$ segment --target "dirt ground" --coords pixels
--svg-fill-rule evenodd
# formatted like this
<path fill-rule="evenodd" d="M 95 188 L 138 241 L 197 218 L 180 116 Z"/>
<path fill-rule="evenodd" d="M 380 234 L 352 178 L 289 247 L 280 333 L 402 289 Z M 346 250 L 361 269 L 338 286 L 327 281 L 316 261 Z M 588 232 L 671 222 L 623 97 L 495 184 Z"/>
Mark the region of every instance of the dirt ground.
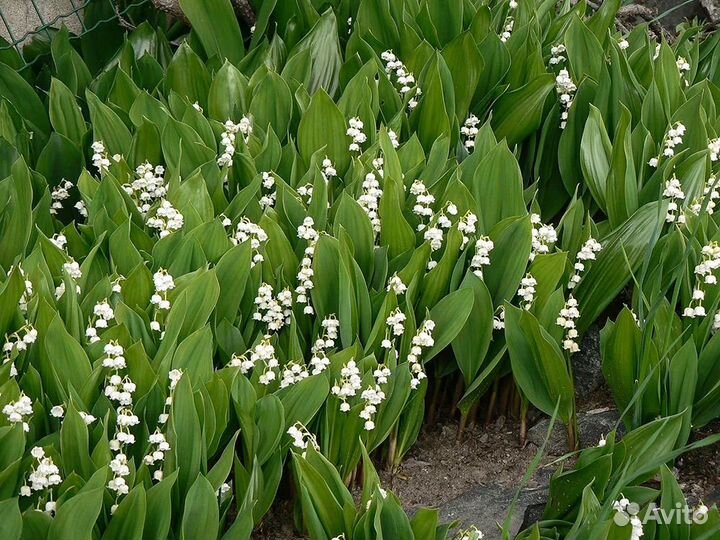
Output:
<path fill-rule="evenodd" d="M 441 507 L 466 493 L 484 487 L 495 489 L 504 494 L 514 491 L 520 484 L 537 451 L 537 447 L 531 443 L 521 447 L 518 435 L 519 427 L 516 421 L 501 416 L 487 426 L 478 425 L 467 428 L 461 441 L 457 441 L 458 422 L 454 418 L 426 428 L 395 474 L 380 470 L 383 486 L 396 494 L 410 514 L 422 506 Z M 676 466 L 681 487 L 692 505 L 702 501 L 709 505 L 720 504 L 720 444 L 689 453 L 679 460 Z M 253 540 L 303 540 L 293 529 L 293 510 L 290 500 L 281 500 L 254 533 Z M 602 388 L 578 403 L 578 410 L 582 412 L 612 405 L 607 389 Z M 528 485 L 529 490 L 541 487 L 557 466 L 550 464 L 560 456 L 546 455 L 542 460 L 540 469 Z M 720 432 L 720 420 L 698 432 L 697 438 Z M 505 515 L 497 515 L 498 521 L 502 521 Z"/>

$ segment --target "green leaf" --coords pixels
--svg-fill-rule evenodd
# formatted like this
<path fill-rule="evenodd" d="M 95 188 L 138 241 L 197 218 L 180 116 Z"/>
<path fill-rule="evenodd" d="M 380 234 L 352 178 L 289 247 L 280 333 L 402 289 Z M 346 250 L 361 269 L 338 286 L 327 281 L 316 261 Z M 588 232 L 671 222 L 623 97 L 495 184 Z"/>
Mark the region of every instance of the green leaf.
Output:
<path fill-rule="evenodd" d="M 455 114 L 455 99 L 452 76 L 444 59 L 440 54 L 435 54 L 419 80 L 419 85 L 422 89 L 423 95 L 412 117 L 415 121 L 417 135 L 425 150 L 429 150 L 438 138 L 453 133 L 452 127 Z"/>
<path fill-rule="evenodd" d="M 89 478 L 95 470 L 89 452 L 89 446 L 88 429 L 84 421 L 72 403 L 68 408 L 61 427 L 60 434 L 60 446 L 63 457 L 63 469 L 66 474 L 74 472 L 85 478 Z"/>
<path fill-rule="evenodd" d="M 146 492 L 142 485 L 138 485 L 130 491 L 128 495 L 122 499 L 114 513 L 101 540 L 142 540 L 146 513 Z"/>
<path fill-rule="evenodd" d="M 484 281 L 493 299 L 493 306 L 499 306 L 506 300 L 511 300 L 515 295 L 522 278 L 525 275 L 532 244 L 532 226 L 529 215 L 524 217 L 509 218 L 497 224 L 491 231 L 489 235 L 494 244 L 494 248 L 490 255 L 491 263 L 487 268 L 483 269 Z"/>
<path fill-rule="evenodd" d="M 186 499 L 180 534 L 180 540 L 197 540 L 216 539 L 219 529 L 219 511 L 215 491 L 205 476 L 199 475 L 188 492 Z"/>
<path fill-rule="evenodd" d="M 264 130 L 270 128 L 278 135 L 281 140 L 285 138 L 293 113 L 293 99 L 290 89 L 285 81 L 280 76 L 273 72 L 269 72 L 254 89 L 249 111 L 255 124 Z"/>
<path fill-rule="evenodd" d="M 547 414 L 552 415 L 559 400 L 558 415 L 568 425 L 574 413 L 574 389 L 572 379 L 564 356 L 556 342 L 539 324 L 536 318 L 528 312 L 505 303 L 505 333 L 514 377 L 520 387 L 532 404 Z"/>
<path fill-rule="evenodd" d="M 19 507 L 17 498 L 12 498 L 0 502 L 0 536 L 5 540 L 19 540 L 21 536 L 23 528 L 23 522 Z"/>
<path fill-rule="evenodd" d="M 93 528 L 102 508 L 103 496 L 105 487 L 99 487 L 81 492 L 58 505 L 57 513 L 50 526 L 49 537 L 55 540 L 91 540 Z M 108 474 L 102 468 L 98 473 Z"/>
<path fill-rule="evenodd" d="M 526 214 L 525 204 L 523 196 L 523 183 L 522 174 L 515 156 L 511 153 L 505 141 L 503 141 L 492 149 L 479 163 L 472 178 L 472 183 L 468 187 L 477 205 L 477 213 L 479 220 L 479 230 L 487 233 L 501 221 L 506 218 Z"/>
<path fill-rule="evenodd" d="M 639 350 L 641 337 L 641 332 L 629 309 L 625 307 L 622 311 L 615 322 L 609 321 L 600 333 L 600 341 L 602 357 L 602 369 L 619 410 L 625 410 L 634 396 L 637 376 L 636 371 L 636 362 L 639 357 Z"/>
<path fill-rule="evenodd" d="M 49 113 L 51 124 L 55 131 L 71 140 L 79 146 L 82 144 L 83 136 L 87 130 L 81 110 L 77 103 L 74 95 L 62 82 L 57 79 L 53 78 L 50 85 L 49 104 Z"/>
<path fill-rule="evenodd" d="M 516 90 L 503 94 L 494 106 L 492 121 L 492 125 L 498 140 L 506 139 L 508 145 L 512 146 L 522 141 L 537 130 L 541 125 L 543 118 L 544 103 L 548 95 L 555 85 L 554 76 L 547 74 L 539 76 Z"/>
<path fill-rule="evenodd" d="M 452 348 L 467 387 L 473 381 L 482 366 L 492 338 L 493 322 L 493 308 L 492 299 L 488 290 L 483 281 L 472 273 L 468 273 L 460 286 L 459 290 L 468 293 L 472 292 L 474 299 L 472 310 L 464 326 L 452 342 Z"/>
<path fill-rule="evenodd" d="M 647 252 L 654 244 L 656 236 L 664 222 L 666 212 L 664 203 L 650 203 L 638 209 L 625 223 L 601 240 L 602 250 L 593 262 L 575 291 L 575 296 L 581 308 L 581 316 L 578 323 L 579 332 L 585 331 L 613 300 L 631 278 L 631 271 L 636 271 L 644 259 Z"/>
<path fill-rule="evenodd" d="M 209 89 L 208 106 L 208 111 L 210 118 L 223 122 L 229 119 L 239 120 L 248 108 L 248 80 L 234 65 L 226 61 L 223 65 L 215 74 Z"/>
<path fill-rule="evenodd" d="M 453 341 L 464 327 L 472 311 L 475 297 L 465 289 L 459 289 L 440 300 L 430 312 L 429 319 L 435 322 L 435 328 L 433 332 L 434 345 L 424 356 L 425 363 L 429 361 Z"/>
<path fill-rule="evenodd" d="M 244 57 L 244 50 L 243 39 L 235 12 L 229 0 L 180 0 L 180 6 L 203 45 L 208 57 L 216 56 L 221 60 L 226 58 L 235 65 Z"/>
<path fill-rule="evenodd" d="M 131 135 L 127 127 L 115 112 L 101 101 L 95 94 L 87 89 L 86 94 L 93 130 L 93 136 L 95 141 L 103 141 L 108 155 L 112 155 L 117 154 L 126 155 L 129 151 L 132 141 Z"/>
<path fill-rule="evenodd" d="M 586 183 L 596 202 L 602 209 L 606 209 L 606 185 L 610 169 L 612 146 L 600 112 L 596 107 L 590 104 L 590 112 L 583 132 L 580 150 L 580 163 Z"/>
<path fill-rule="evenodd" d="M 332 161 L 339 175 L 343 175 L 350 163 L 350 155 L 348 149 L 349 142 L 346 133 L 346 121 L 339 109 L 324 90 L 320 89 L 313 95 L 310 105 L 303 115 L 298 128 L 298 148 L 301 156 L 308 166 L 311 162 L 312 155 L 320 149 Z"/>
<path fill-rule="evenodd" d="M 5 99 L 14 106 L 17 111 L 22 117 L 30 132 L 37 132 L 42 140 L 48 136 L 51 130 L 46 109 L 33 89 L 19 73 L 6 64 L 0 63 L 0 97 Z"/>

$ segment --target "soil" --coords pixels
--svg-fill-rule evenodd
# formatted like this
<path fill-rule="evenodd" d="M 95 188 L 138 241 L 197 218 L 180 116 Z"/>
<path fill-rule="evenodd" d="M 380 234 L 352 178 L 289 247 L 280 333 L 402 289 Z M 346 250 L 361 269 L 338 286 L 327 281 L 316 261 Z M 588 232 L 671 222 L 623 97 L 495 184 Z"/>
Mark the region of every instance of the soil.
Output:
<path fill-rule="evenodd" d="M 720 507 L 720 444 L 715 444 L 710 446 L 693 451 L 681 457 L 676 464 L 677 474 L 680 485 L 690 504 L 696 504 L 703 501 L 709 508 L 713 503 Z M 694 435 L 694 440 L 699 440 L 710 435 L 720 432 L 720 419 L 699 430 Z"/>
<path fill-rule="evenodd" d="M 501 416 L 488 427 L 477 426 L 467 429 L 461 442 L 456 441 L 457 423 L 453 421 L 427 429 L 421 438 L 394 474 L 385 473 L 382 477 L 384 484 L 399 496 L 409 513 L 423 506 L 441 506 L 475 487 L 490 485 L 497 489 L 517 487 L 538 451 L 534 445 L 521 446 L 518 438 L 519 426 L 514 422 L 508 422 Z M 542 460 L 545 465 L 558 456 L 547 456 Z M 533 488 L 538 486 L 537 482 L 531 481 L 528 487 Z M 505 516 L 496 516 L 501 520 Z"/>

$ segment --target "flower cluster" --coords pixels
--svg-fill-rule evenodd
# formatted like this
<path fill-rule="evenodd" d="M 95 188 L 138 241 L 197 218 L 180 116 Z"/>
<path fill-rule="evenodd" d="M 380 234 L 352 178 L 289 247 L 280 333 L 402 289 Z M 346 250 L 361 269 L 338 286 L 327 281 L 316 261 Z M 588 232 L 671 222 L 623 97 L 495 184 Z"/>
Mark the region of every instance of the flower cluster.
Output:
<path fill-rule="evenodd" d="M 237 124 L 228 119 L 224 124 L 224 130 L 221 136 L 221 145 L 223 148 L 223 152 L 217 160 L 218 166 L 222 168 L 233 166 L 233 159 L 236 149 L 236 137 L 239 132 L 244 138 L 246 143 L 252 132 L 252 123 L 249 117 L 243 116 Z"/>
<path fill-rule="evenodd" d="M 557 240 L 557 233 L 552 225 L 542 223 L 540 215 L 534 213 L 531 214 L 532 232 L 532 248 L 529 259 L 532 262 L 538 254 L 547 254 L 550 250 Z"/>
<path fill-rule="evenodd" d="M 556 320 L 556 324 L 565 330 L 565 336 L 563 340 L 563 348 L 571 354 L 579 351 L 579 347 L 576 341 L 578 334 L 575 324 L 580 315 L 578 308 L 578 302 L 571 294 L 560 312 Z"/>
<path fill-rule="evenodd" d="M 383 192 L 377 179 L 375 174 L 371 172 L 366 175 L 362 185 L 363 192 L 357 200 L 358 203 L 368 216 L 370 220 L 375 233 L 379 233 L 381 229 L 381 223 L 378 212 L 379 208 L 379 202 L 382 196 Z"/>
<path fill-rule="evenodd" d="M 572 105 L 575 92 L 576 92 L 577 88 L 570 75 L 567 69 L 562 69 L 556 77 L 556 91 L 559 96 L 561 108 L 562 107 L 560 128 L 563 129 L 566 127 L 569 114 L 569 110 Z"/>
<path fill-rule="evenodd" d="M 262 194 L 259 202 L 262 208 L 274 207 L 277 197 L 277 193 L 275 189 L 275 178 L 271 172 L 262 172 L 262 188 L 269 192 Z"/>
<path fill-rule="evenodd" d="M 716 206 L 716 200 L 720 199 L 720 193 L 717 189 L 717 180 L 715 176 L 711 175 L 706 182 L 703 192 L 703 196 L 701 198 L 694 200 L 692 204 L 689 207 L 690 211 L 698 216 L 703 209 L 703 205 L 705 205 L 705 211 L 708 215 L 712 215 Z"/>
<path fill-rule="evenodd" d="M 624 515 L 627 519 L 627 522 L 632 526 L 630 540 L 639 540 L 644 534 L 642 522 L 638 516 L 640 508 L 637 504 L 630 503 L 630 501 L 624 497 L 623 498 L 613 503 L 613 508 L 620 514 Z"/>
<path fill-rule="evenodd" d="M 287 432 L 293 440 L 293 447 L 303 450 L 306 450 L 309 444 L 319 451 L 320 448 L 314 435 L 308 431 L 306 427 L 299 422 L 298 422 L 289 428 Z M 305 457 L 305 452 L 302 452 L 301 456 Z"/>
<path fill-rule="evenodd" d="M 260 251 L 261 246 L 268 240 L 268 236 L 265 230 L 244 216 L 237 225 L 235 235 L 231 240 L 234 245 L 238 245 L 249 240 L 253 255 L 251 263 L 252 268 L 258 263 L 262 262 L 264 258 Z"/>
<path fill-rule="evenodd" d="M 472 151 L 475 146 L 475 140 L 479 132 L 478 126 L 480 122 L 479 118 L 473 114 L 471 114 L 465 121 L 460 130 L 462 138 L 464 136 L 464 146 L 468 151 Z"/>
<path fill-rule="evenodd" d="M 470 263 L 470 267 L 476 276 L 482 279 L 483 275 L 482 268 L 490 264 L 490 253 L 494 248 L 494 242 L 487 236 L 482 236 L 476 240 L 475 247 L 475 252 Z"/>
<path fill-rule="evenodd" d="M 392 290 L 396 295 L 401 295 L 405 293 L 407 289 L 407 286 L 403 282 L 401 278 L 395 272 L 388 281 L 387 287 L 386 289 L 388 292 Z"/>
<path fill-rule="evenodd" d="M 90 320 L 85 332 L 85 334 L 91 344 L 100 340 L 98 334 L 98 330 L 107 328 L 109 324 L 115 317 L 114 311 L 106 299 L 96 304 L 93 309 L 93 316 Z"/>
<path fill-rule="evenodd" d="M 78 263 L 70 256 L 68 262 L 63 264 L 63 271 L 67 274 L 72 278 L 76 280 L 82 278 L 82 272 Z"/>
<path fill-rule="evenodd" d="M 136 389 L 136 385 L 128 376 L 122 377 L 116 373 L 115 373 L 108 378 L 104 391 L 104 393 L 109 400 L 117 403 L 122 406 L 132 406 L 132 395 Z"/>
<path fill-rule="evenodd" d="M 694 272 L 696 276 L 696 283 L 692 295 L 692 299 L 689 306 L 684 309 L 683 315 L 690 318 L 703 317 L 707 314 L 703 304 L 705 296 L 704 285 L 717 285 L 717 277 L 715 273 L 720 267 L 720 246 L 716 241 L 702 247 L 702 259 L 700 263 L 695 266 Z"/>
<path fill-rule="evenodd" d="M 155 466 L 155 465 L 164 461 L 166 452 L 170 450 L 170 445 L 167 441 L 165 435 L 157 428 L 155 432 L 150 435 L 148 440 L 151 446 L 150 451 L 143 458 L 144 463 L 149 467 Z M 155 470 L 154 477 L 157 481 L 162 479 L 162 470 Z"/>
<path fill-rule="evenodd" d="M 331 389 L 331 393 L 341 400 L 340 409 L 341 412 L 348 412 L 351 407 L 347 400 L 355 395 L 360 390 L 362 382 L 359 369 L 352 358 L 342 367 L 340 373 L 341 379 L 334 384 Z"/>
<path fill-rule="evenodd" d="M 26 483 L 20 488 L 20 495 L 27 497 L 31 496 L 32 492 L 47 490 L 52 490 L 52 487 L 61 484 L 62 480 L 58 466 L 54 462 L 52 457 L 46 455 L 42 447 L 34 446 L 31 451 L 31 455 L 35 460 L 31 472 L 28 476 Z M 46 511 L 54 511 L 54 504 L 49 507 L 46 505 Z"/>
<path fill-rule="evenodd" d="M 416 389 L 422 380 L 426 378 L 421 358 L 423 348 L 430 348 L 434 346 L 434 341 L 432 334 L 435 328 L 435 322 L 427 318 L 417 331 L 416 335 L 412 338 L 412 342 L 410 352 L 407 357 L 412 378 L 410 382 L 412 389 Z"/>
<path fill-rule="evenodd" d="M 708 144 L 708 149 L 710 154 L 710 158 L 712 162 L 718 161 L 720 158 L 720 137 L 710 141 Z"/>
<path fill-rule="evenodd" d="M 352 141 L 349 146 L 349 151 L 360 153 L 361 151 L 361 145 L 367 141 L 367 137 L 363 131 L 364 125 L 359 117 L 354 117 L 349 120 L 349 126 L 346 133 L 351 139 Z"/>
<path fill-rule="evenodd" d="M 392 147 L 395 149 L 399 148 L 400 144 L 398 136 L 396 132 L 392 130 L 388 130 L 387 134 L 390 140 Z"/>
<path fill-rule="evenodd" d="M 24 314 L 27 310 L 27 305 L 31 298 L 33 294 L 33 285 L 31 280 L 27 277 L 25 272 L 21 264 L 17 264 L 17 269 L 22 277 L 24 281 L 24 289 L 21 297 L 18 302 L 18 306 Z M 14 266 L 11 266 L 8 273 L 13 270 Z"/>
<path fill-rule="evenodd" d="M 551 57 L 549 61 L 549 65 L 558 65 L 566 62 L 567 58 L 563 55 L 566 53 L 566 47 L 561 43 L 551 48 Z"/>
<path fill-rule="evenodd" d="M 425 230 L 425 232 L 423 236 L 425 241 L 429 242 L 432 251 L 437 251 L 442 247 L 443 239 L 443 232 L 442 228 L 435 226 L 431 226 Z M 429 269 L 431 269 L 430 266 L 434 267 L 434 264 L 430 264 L 436 261 L 430 261 L 429 265 Z"/>
<path fill-rule="evenodd" d="M 62 202 L 70 197 L 69 191 L 73 186 L 72 182 L 65 179 L 62 179 L 59 184 L 52 189 L 51 196 L 52 201 L 50 211 L 51 214 L 56 215 L 58 211 L 63 208 Z"/>
<path fill-rule="evenodd" d="M 280 381 L 280 388 L 285 388 L 293 385 L 308 377 L 310 375 L 305 365 L 292 361 L 283 368 L 282 377 Z"/>
<path fill-rule="evenodd" d="M 569 289 L 574 289 L 580 281 L 582 277 L 582 273 L 586 270 L 586 265 L 587 261 L 591 261 L 596 259 L 596 254 L 600 252 L 603 246 L 596 240 L 591 237 L 583 244 L 580 250 L 577 254 L 574 266 L 574 272 L 569 281 L 568 286 Z"/>
<path fill-rule="evenodd" d="M 147 162 L 136 167 L 136 177 L 132 183 L 123 185 L 123 188 L 135 203 L 138 211 L 144 214 L 148 212 L 154 203 L 167 195 L 167 189 L 164 178 L 165 170 L 162 165 L 154 166 Z"/>
<path fill-rule="evenodd" d="M 395 308 L 386 319 L 386 324 L 388 327 L 385 338 L 382 342 L 382 347 L 388 349 L 393 349 L 393 340 L 403 335 L 405 328 L 406 315 L 402 312 L 400 308 Z"/>
<path fill-rule="evenodd" d="M 93 166 L 102 174 L 108 170 L 110 166 L 110 161 L 107 154 L 103 141 L 94 141 L 91 146 L 93 152 L 92 159 Z"/>
<path fill-rule="evenodd" d="M 686 86 L 690 86 L 690 82 L 684 77 L 691 71 L 691 67 L 688 61 L 683 57 L 681 56 L 677 58 L 676 63 L 680 76 L 684 81 Z"/>
<path fill-rule="evenodd" d="M 381 53 L 382 60 L 386 63 L 385 69 L 391 81 L 394 74 L 395 78 L 395 84 L 399 87 L 399 91 L 402 96 L 411 95 L 411 98 L 408 103 L 408 109 L 413 110 L 418 104 L 418 99 L 421 94 L 421 89 L 416 86 L 416 82 L 413 74 L 407 70 L 406 66 L 401 62 L 391 50 Z"/>
<path fill-rule="evenodd" d="M 535 297 L 537 282 L 535 278 L 529 273 L 528 273 L 522 278 L 520 286 L 516 294 L 521 297 L 524 303 L 522 307 L 526 310 L 529 310 Z"/>
<path fill-rule="evenodd" d="M 304 251 L 304 255 L 301 261 L 299 270 L 297 274 L 298 284 L 295 289 L 297 302 L 301 304 L 305 304 L 304 311 L 305 314 L 312 315 L 314 311 L 310 303 L 310 297 L 309 292 L 314 286 L 313 280 L 314 272 L 312 266 L 315 246 L 319 238 L 319 233 L 314 227 L 314 221 L 312 217 L 307 216 L 297 230 L 298 238 L 306 240 L 308 244 Z"/>
<path fill-rule="evenodd" d="M 155 212 L 155 216 L 147 219 L 147 225 L 151 228 L 158 229 L 160 238 L 164 238 L 172 232 L 176 231 L 182 228 L 184 223 L 184 217 L 168 200 L 162 199 L 159 206 Z"/>
<path fill-rule="evenodd" d="M 24 432 L 29 432 L 29 425 L 25 419 L 33 414 L 33 406 L 31 398 L 22 393 L 17 400 L 4 405 L 2 411 L 10 424 L 21 424 Z"/>
<path fill-rule="evenodd" d="M 29 345 L 33 344 L 37 340 L 38 332 L 31 324 L 28 323 L 15 332 L 6 336 L 6 340 L 3 346 L 3 351 L 6 357 L 5 362 L 9 361 L 14 351 L 18 353 L 26 350 Z"/>
<path fill-rule="evenodd" d="M 371 431 L 376 428 L 373 419 L 377 411 L 377 407 L 386 399 L 386 396 L 379 384 L 367 387 L 361 394 L 361 398 L 364 402 L 364 406 L 359 415 L 365 421 L 364 428 L 367 431 Z"/>
<path fill-rule="evenodd" d="M 505 327 L 505 310 L 503 305 L 498 308 L 497 314 L 493 318 L 493 330 L 503 330 Z"/>
<path fill-rule="evenodd" d="M 104 346 L 104 351 L 105 357 L 102 361 L 102 367 L 117 371 L 126 368 L 126 360 L 124 356 L 124 348 L 116 341 L 111 341 Z"/>
<path fill-rule="evenodd" d="M 161 331 L 161 325 L 158 316 L 158 311 L 169 311 L 171 305 L 167 292 L 175 288 L 175 283 L 172 275 L 169 274 L 167 270 L 161 268 L 153 274 L 153 280 L 155 291 L 151 298 L 151 303 L 156 307 L 156 311 L 150 324 L 151 329 L 155 331 Z M 161 333 L 161 338 L 164 336 Z"/>
<path fill-rule="evenodd" d="M 130 475 L 130 470 L 127 457 L 123 452 L 118 452 L 110 462 L 110 468 L 113 474 L 113 478 L 107 484 L 108 489 L 117 493 L 117 495 L 126 495 L 129 491 L 129 486 L 125 478 Z"/>
<path fill-rule="evenodd" d="M 483 533 L 475 527 L 471 527 L 470 529 L 465 530 L 460 533 L 459 540 L 482 540 L 484 537 Z"/>
<path fill-rule="evenodd" d="M 266 283 L 262 283 L 258 290 L 255 302 L 257 310 L 252 317 L 256 320 L 267 324 L 268 330 L 279 331 L 285 324 L 289 324 L 292 311 L 292 292 L 287 288 L 280 290 L 275 298 L 273 295 L 273 287 Z"/>
<path fill-rule="evenodd" d="M 239 367 L 242 374 L 247 374 L 252 370 L 258 362 L 263 362 L 267 366 L 275 366 L 279 365 L 274 347 L 270 341 L 271 335 L 265 335 L 261 341 L 257 343 L 253 349 L 240 356 L 233 355 L 228 365 L 231 367 Z"/>
<path fill-rule="evenodd" d="M 337 171 L 334 166 L 334 165 L 330 159 L 326 157 L 323 159 L 322 166 L 322 170 L 321 172 L 327 184 L 331 178 L 338 176 L 337 175 Z"/>
<path fill-rule="evenodd" d="M 317 338 L 311 348 L 311 355 L 310 364 L 312 368 L 312 375 L 316 375 L 325 371 L 330 364 L 330 361 L 325 351 L 335 346 L 335 342 L 338 338 L 339 322 L 333 313 L 322 321 L 321 325 L 323 329 L 323 334 Z"/>
<path fill-rule="evenodd" d="M 506 43 L 510 38 L 512 34 L 514 27 L 514 19 L 511 17 L 507 17 L 504 23 L 503 30 L 500 35 L 501 42 Z"/>
<path fill-rule="evenodd" d="M 468 211 L 465 215 L 460 218 L 457 224 L 459 232 L 463 235 L 462 240 L 461 249 L 464 249 L 470 240 L 470 236 L 476 234 L 476 227 L 478 220 L 477 215 L 472 212 Z"/>
<path fill-rule="evenodd" d="M 678 214 L 678 201 L 683 201 L 685 197 L 680 181 L 674 174 L 670 179 L 666 181 L 663 196 L 671 199 L 667 206 L 666 222 L 671 223 L 676 222 L 680 224 L 685 223 L 685 216 L 682 214 Z"/>
<path fill-rule="evenodd" d="M 675 148 L 683 143 L 683 138 L 686 132 L 686 128 L 683 123 L 678 122 L 667 131 L 663 144 L 662 156 L 667 157 L 673 157 L 675 153 Z M 658 167 L 660 157 L 654 157 L 649 160 L 648 165 L 652 167 Z"/>
<path fill-rule="evenodd" d="M 433 211 L 432 206 L 435 202 L 435 198 L 427 189 L 423 181 L 418 179 L 413 182 L 410 188 L 410 194 L 416 197 L 416 201 L 413 207 L 413 213 L 420 217 L 421 221 L 417 228 L 420 231 L 427 227 L 423 221 L 426 218 L 432 218 L 434 212 Z"/>

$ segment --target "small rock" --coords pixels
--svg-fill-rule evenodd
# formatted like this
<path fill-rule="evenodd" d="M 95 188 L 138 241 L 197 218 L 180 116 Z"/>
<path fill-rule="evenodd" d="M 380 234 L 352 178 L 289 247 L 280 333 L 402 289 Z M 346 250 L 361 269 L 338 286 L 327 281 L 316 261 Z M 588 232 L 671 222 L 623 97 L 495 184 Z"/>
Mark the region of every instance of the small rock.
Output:
<path fill-rule="evenodd" d="M 600 329 L 598 325 L 592 325 L 583 337 L 580 347 L 580 351 L 572 356 L 573 371 L 576 387 L 576 396 L 587 396 L 602 386 L 604 379 L 602 371 L 602 358 L 600 348 Z"/>
<path fill-rule="evenodd" d="M 487 486 L 478 486 L 440 507 L 441 515 L 441 521 L 459 521 L 459 527 L 466 527 L 474 525 L 484 533 L 484 540 L 502 540 L 502 534 L 498 526 L 504 522 L 509 508 L 518 487 L 492 484 Z M 510 538 L 513 538 L 520 530 L 528 507 L 538 505 L 543 506 L 547 496 L 547 483 L 540 489 L 528 489 L 522 490 L 509 525 Z"/>
<path fill-rule="evenodd" d="M 707 12 L 709 19 L 714 23 L 720 23 L 720 0 L 700 0 L 701 5 L 704 7 Z"/>
<path fill-rule="evenodd" d="M 545 509 L 546 503 L 544 502 L 539 503 L 528 505 L 525 511 L 523 522 L 520 528 L 521 531 L 527 529 L 537 522 L 541 520 Z"/>
<path fill-rule="evenodd" d="M 619 417 L 618 412 L 611 410 L 594 414 L 582 413 L 578 415 L 578 427 L 580 444 L 583 448 L 597 445 L 601 438 L 605 436 L 614 429 Z M 546 450 L 551 455 L 561 455 L 569 452 L 566 427 L 560 422 L 556 422 L 553 431 L 550 436 Z M 550 424 L 550 418 L 544 418 L 528 430 L 528 441 L 539 447 L 543 444 Z M 617 430 L 622 434 L 622 426 Z"/>
<path fill-rule="evenodd" d="M 416 458 L 409 458 L 403 462 L 403 467 L 408 469 L 413 468 L 417 468 L 426 467 L 430 465 L 428 462 L 415 459 Z"/>

